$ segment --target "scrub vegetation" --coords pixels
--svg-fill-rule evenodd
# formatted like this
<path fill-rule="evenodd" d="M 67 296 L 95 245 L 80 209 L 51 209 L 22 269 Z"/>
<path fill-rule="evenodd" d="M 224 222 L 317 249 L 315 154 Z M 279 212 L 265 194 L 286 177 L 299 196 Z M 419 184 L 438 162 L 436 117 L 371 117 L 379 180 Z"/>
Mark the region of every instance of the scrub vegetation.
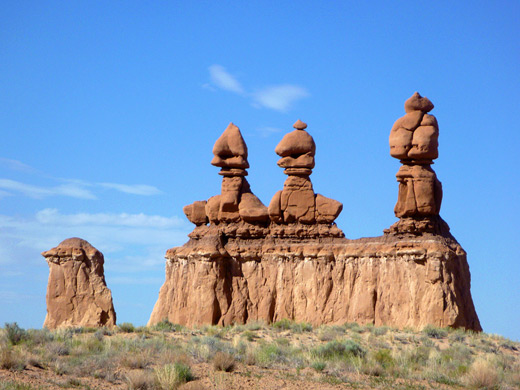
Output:
<path fill-rule="evenodd" d="M 268 325 L 260 322 L 226 327 L 210 326 L 187 328 L 165 321 L 151 327 L 135 327 L 129 323 L 110 329 L 78 328 L 53 331 L 46 330 L 22 329 L 15 323 L 6 324 L 0 331 L 0 390 L 62 389 L 66 388 L 83 389 L 179 390 L 194 389 L 348 389 L 352 389 L 520 389 L 520 344 L 497 335 L 431 327 L 418 331 L 410 329 L 398 330 L 388 327 L 364 326 L 350 323 L 339 326 L 315 326 L 284 320 Z"/>

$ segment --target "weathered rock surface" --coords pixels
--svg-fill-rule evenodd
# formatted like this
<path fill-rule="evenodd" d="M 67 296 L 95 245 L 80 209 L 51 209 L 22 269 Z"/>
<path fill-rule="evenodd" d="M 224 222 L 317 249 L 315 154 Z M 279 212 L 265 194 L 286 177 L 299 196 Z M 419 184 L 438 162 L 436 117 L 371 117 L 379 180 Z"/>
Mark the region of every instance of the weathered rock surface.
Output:
<path fill-rule="evenodd" d="M 259 320 L 270 322 L 286 318 L 315 324 L 341 324 L 345 322 L 420 328 L 429 324 L 481 330 L 470 293 L 470 275 L 464 250 L 451 238 L 427 234 L 417 237 L 400 238 L 388 236 L 356 240 L 335 237 L 310 239 L 278 238 L 270 236 L 259 239 L 228 238 L 218 234 L 218 229 L 209 227 L 204 235 L 190 241 L 182 247 L 172 249 L 167 252 L 166 279 L 148 324 L 157 323 L 164 319 L 189 326 L 197 324 L 219 324 L 224 325 Z"/>
<path fill-rule="evenodd" d="M 47 313 L 44 324 L 44 328 L 53 329 L 67 327 L 91 327 L 114 326 L 116 322 L 116 314 L 113 307 L 111 291 L 107 288 L 104 276 L 104 255 L 86 241 L 79 238 L 70 238 L 63 241 L 56 247 L 41 253 L 46 259 L 50 269 L 47 292 Z"/>

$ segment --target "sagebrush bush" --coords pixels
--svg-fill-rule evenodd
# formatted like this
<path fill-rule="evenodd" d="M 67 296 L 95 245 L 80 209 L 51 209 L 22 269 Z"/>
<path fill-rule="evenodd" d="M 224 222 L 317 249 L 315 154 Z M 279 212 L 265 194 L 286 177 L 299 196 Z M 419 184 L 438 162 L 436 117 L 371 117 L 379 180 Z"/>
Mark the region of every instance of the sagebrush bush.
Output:
<path fill-rule="evenodd" d="M 169 320 L 165 319 L 160 322 L 152 326 L 152 329 L 157 331 L 168 332 L 173 332 L 182 330 L 184 328 L 180 325 L 171 323 Z"/>
<path fill-rule="evenodd" d="M 23 341 L 27 339 L 28 335 L 26 331 L 24 329 L 20 328 L 16 322 L 12 322 L 14 323 L 5 323 L 5 327 L 6 335 L 8 342 L 13 345 L 16 345 Z"/>
<path fill-rule="evenodd" d="M 359 344 L 354 341 L 350 340 L 346 340 L 342 342 L 336 340 L 328 342 L 324 345 L 321 345 L 311 351 L 311 354 L 316 357 L 330 360 L 332 359 L 346 357 L 350 356 L 357 357 L 365 357 L 366 352 Z"/>
<path fill-rule="evenodd" d="M 446 329 L 440 328 L 431 325 L 427 325 L 423 330 L 423 334 L 424 333 L 428 336 L 435 339 L 440 339 L 444 338 L 448 336 L 448 332 Z"/>
<path fill-rule="evenodd" d="M 134 324 L 127 322 L 119 324 L 118 323 L 118 327 L 121 332 L 128 333 L 133 333 L 135 330 Z"/>

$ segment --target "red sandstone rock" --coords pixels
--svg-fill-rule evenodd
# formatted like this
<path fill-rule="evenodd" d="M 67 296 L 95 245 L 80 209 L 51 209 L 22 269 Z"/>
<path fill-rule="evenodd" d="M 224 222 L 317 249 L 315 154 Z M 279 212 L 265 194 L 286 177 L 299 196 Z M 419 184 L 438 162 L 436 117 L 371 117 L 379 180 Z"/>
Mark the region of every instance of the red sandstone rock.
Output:
<path fill-rule="evenodd" d="M 193 223 L 198 226 L 199 225 L 208 224 L 208 218 L 206 214 L 205 208 L 206 208 L 207 201 L 196 201 L 192 204 L 188 205 L 183 208 L 183 211 L 188 219 Z"/>
<path fill-rule="evenodd" d="M 114 326 L 116 322 L 116 314 L 113 307 L 111 292 L 106 285 L 103 266 L 105 257 L 100 252 L 86 241 L 78 238 L 69 238 L 50 250 L 41 253 L 46 259 L 50 269 L 47 292 L 47 314 L 44 324 L 44 328 L 53 329 L 67 327 L 91 327 Z"/>
<path fill-rule="evenodd" d="M 245 169 L 250 167 L 247 161 L 248 152 L 247 147 L 240 131 L 239 128 L 232 123 L 230 123 L 222 135 L 216 140 L 213 150 L 214 158 L 211 163 L 216 166 L 226 168 L 232 168 Z"/>
<path fill-rule="evenodd" d="M 434 107 L 433 103 L 426 97 L 422 97 L 417 91 L 405 102 L 404 108 L 407 113 L 414 111 L 421 111 L 425 113 L 431 111 Z"/>
<path fill-rule="evenodd" d="M 286 318 L 315 325 L 354 322 L 403 328 L 407 327 L 422 328 L 427 325 L 459 327 L 475 330 L 482 330 L 470 295 L 470 276 L 465 253 L 455 241 L 441 236 L 427 235 L 413 238 L 386 236 L 368 239 L 350 240 L 337 238 L 321 239 L 287 239 L 266 237 L 258 240 L 245 240 L 230 237 L 224 244 L 210 227 L 201 227 L 207 231 L 200 239 L 192 239 L 182 247 L 172 249 L 167 252 L 166 277 L 148 324 L 152 325 L 166 319 L 172 322 L 190 326 L 201 324 L 215 324 L 226 325 L 261 320 L 272 322 Z"/>
<path fill-rule="evenodd" d="M 398 200 L 394 210 L 397 217 L 408 219 L 405 221 L 401 221 L 389 229 L 386 233 L 395 233 L 412 232 L 416 234 L 421 234 L 421 229 L 430 232 L 435 231 L 439 233 L 445 229 L 436 222 L 440 210 L 442 198 L 442 186 L 435 173 L 431 168 L 432 160 L 438 158 L 438 140 L 439 132 L 437 120 L 434 116 L 426 113 L 434 107 L 430 100 L 422 97 L 417 92 L 405 102 L 405 110 L 407 114 L 397 120 L 392 127 L 389 138 L 391 156 L 400 159 L 403 164 L 396 176 L 399 183 L 399 189 Z"/>
<path fill-rule="evenodd" d="M 324 197 L 320 197 L 321 212 L 316 209 L 316 198 L 309 175 L 314 167 L 314 157 L 316 148 L 313 138 L 304 129 L 308 126 L 299 119 L 294 125 L 295 130 L 285 135 L 275 149 L 276 153 L 282 157 L 278 162 L 279 167 L 285 168 L 284 173 L 288 175 L 282 191 L 275 194 L 270 203 L 268 211 L 271 221 L 275 223 L 294 224 L 292 223 L 313 224 L 317 221 L 324 224 L 331 224 L 341 211 L 342 207 L 341 203 Z"/>

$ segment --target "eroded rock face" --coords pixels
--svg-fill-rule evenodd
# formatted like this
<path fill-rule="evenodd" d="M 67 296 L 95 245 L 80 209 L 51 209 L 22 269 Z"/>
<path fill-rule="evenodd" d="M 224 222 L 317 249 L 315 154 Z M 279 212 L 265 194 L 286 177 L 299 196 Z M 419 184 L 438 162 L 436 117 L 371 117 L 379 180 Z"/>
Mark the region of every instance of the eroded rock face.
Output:
<path fill-rule="evenodd" d="M 470 293 L 470 275 L 464 250 L 452 239 L 427 233 L 419 237 L 399 238 L 391 235 L 367 239 L 351 240 L 335 237 L 306 239 L 284 238 L 270 236 L 253 239 L 223 237 L 216 227 L 209 226 L 201 238 L 193 238 L 182 247 L 170 249 L 166 255 L 166 281 L 160 290 L 159 297 L 149 321 L 149 326 L 167 318 L 171 322 L 190 326 L 198 324 L 216 324 L 225 325 L 260 320 L 271 322 L 286 318 L 315 325 L 353 323 L 421 328 L 429 324 L 481 330 Z"/>
<path fill-rule="evenodd" d="M 425 232 L 435 232 L 439 234 L 449 234 L 449 227 L 439 216 L 442 199 L 442 186 L 431 166 L 438 155 L 438 142 L 439 130 L 436 118 L 428 114 L 434 107 L 433 103 L 427 98 L 416 92 L 405 102 L 405 110 L 406 114 L 395 122 L 391 130 L 389 140 L 391 157 L 400 159 L 402 165 L 396 176 L 399 183 L 398 200 L 394 210 L 395 215 L 401 219 L 384 232 L 390 234 L 403 234 L 407 233 L 418 234 Z"/>
<path fill-rule="evenodd" d="M 42 253 L 46 260 L 50 269 L 47 292 L 47 313 L 44 324 L 44 328 L 53 329 L 67 327 L 91 327 L 114 326 L 116 322 L 116 314 L 113 306 L 111 292 L 107 287 L 104 276 L 104 255 L 86 241 L 79 238 L 70 238 L 63 241 L 56 247 Z"/>

